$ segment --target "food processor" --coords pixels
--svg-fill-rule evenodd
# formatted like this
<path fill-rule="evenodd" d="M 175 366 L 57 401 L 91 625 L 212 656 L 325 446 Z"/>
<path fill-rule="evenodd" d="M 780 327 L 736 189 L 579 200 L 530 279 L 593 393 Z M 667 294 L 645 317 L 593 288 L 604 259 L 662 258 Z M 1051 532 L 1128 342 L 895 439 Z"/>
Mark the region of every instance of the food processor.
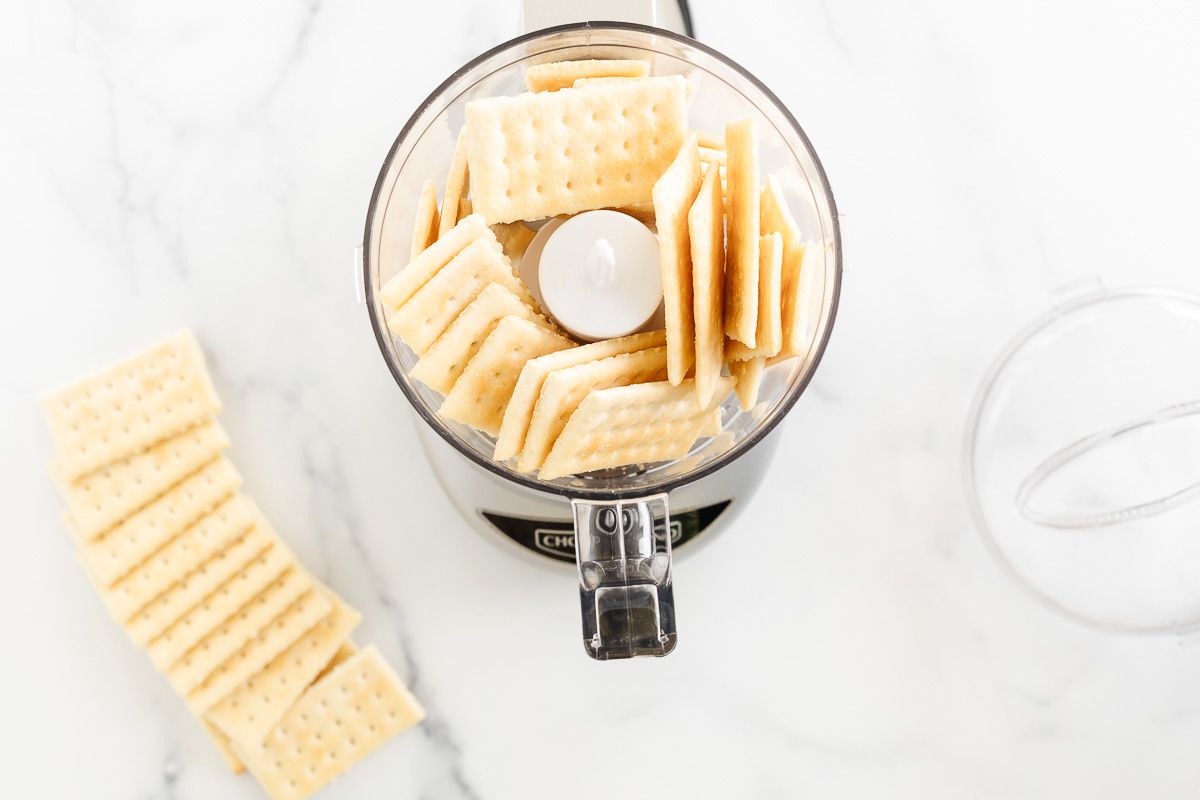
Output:
<path fill-rule="evenodd" d="M 686 27 L 688 16 L 673 4 L 617 3 L 603 11 L 626 10 L 626 21 L 565 24 L 530 32 L 485 52 L 456 71 L 417 108 L 387 154 L 370 200 L 363 243 L 356 253 L 356 274 L 382 356 L 419 420 L 417 426 L 428 461 L 450 499 L 470 524 L 512 551 L 549 565 L 575 564 L 583 619 L 583 641 L 588 655 L 599 660 L 665 655 L 675 648 L 677 636 L 671 557 L 676 549 L 688 550 L 728 525 L 751 500 L 776 448 L 772 433 L 811 382 L 830 337 L 838 304 L 842 266 L 839 220 L 831 189 L 814 149 L 790 111 L 763 84 L 729 58 L 681 33 L 643 23 L 669 19 Z M 801 296 L 807 352 L 767 369 L 756 406 L 745 412 L 731 394 L 722 407 L 722 432 L 699 440 L 685 457 L 669 462 L 617 468 L 545 481 L 492 459 L 494 440 L 476 430 L 438 418 L 439 394 L 409 377 L 417 357 L 389 332 L 378 291 L 409 259 L 410 235 L 421 186 L 427 180 L 443 182 L 468 103 L 473 99 L 522 93 L 525 67 L 549 61 L 616 58 L 648 60 L 653 75 L 684 74 L 691 87 L 689 126 L 695 130 L 722 132 L 728 121 L 752 116 L 758 128 L 762 182 L 772 176 L 779 182 L 802 233 L 817 253 L 806 265 Z M 572 4 L 525 3 L 525 26 L 560 17 Z"/>

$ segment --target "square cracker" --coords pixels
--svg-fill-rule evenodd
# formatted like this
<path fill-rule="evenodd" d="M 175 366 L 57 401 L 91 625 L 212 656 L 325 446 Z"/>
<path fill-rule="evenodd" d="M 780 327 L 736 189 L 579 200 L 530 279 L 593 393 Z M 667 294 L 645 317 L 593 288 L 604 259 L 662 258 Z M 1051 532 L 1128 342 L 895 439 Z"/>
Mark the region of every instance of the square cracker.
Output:
<path fill-rule="evenodd" d="M 731 339 L 726 348 L 726 358 L 730 361 L 740 361 L 755 358 L 768 358 L 777 354 L 782 346 L 781 286 L 783 250 L 782 239 L 779 233 L 771 233 L 760 238 L 759 302 L 758 319 L 756 334 L 757 345 L 752 348 Z"/>
<path fill-rule="evenodd" d="M 459 218 L 460 202 L 464 197 L 468 176 L 468 166 L 463 132 L 460 129 L 448 173 L 441 207 L 437 238 L 441 238 L 455 226 Z"/>
<path fill-rule="evenodd" d="M 606 340 L 564 350 L 526 361 L 505 411 L 493 457 L 500 462 L 517 455 L 523 447 L 535 404 L 541 391 L 546 376 L 555 371 L 625 353 L 629 353 L 666 345 L 666 331 L 660 330 Z"/>
<path fill-rule="evenodd" d="M 248 601 L 238 606 L 237 610 L 165 672 L 173 687 L 181 694 L 186 694 L 199 685 L 224 662 L 235 655 L 240 649 L 311 588 L 315 582 L 298 565 L 288 569 L 268 587 Z"/>
<path fill-rule="evenodd" d="M 750 411 L 757 403 L 758 394 L 765 368 L 766 359 L 762 357 L 757 357 L 746 360 L 730 363 L 730 373 L 736 380 L 736 392 L 743 410 Z"/>
<path fill-rule="evenodd" d="M 507 316 L 500 321 L 478 350 L 447 395 L 438 413 L 443 418 L 468 424 L 494 437 L 499 431 L 504 412 L 523 366 L 529 359 L 572 347 L 572 342 L 540 325 L 517 316 Z"/>
<path fill-rule="evenodd" d="M 205 420 L 196 426 L 161 442 L 144 451 L 121 459 L 73 482 L 57 481 L 76 531 L 82 540 L 91 541 L 138 510 L 230 447 L 229 437 L 215 420 Z"/>
<path fill-rule="evenodd" d="M 241 486 L 242 480 L 230 461 L 221 457 L 206 465 L 118 525 L 94 540 L 79 545 L 78 555 L 98 587 L 105 588 L 115 583 L 231 495 Z"/>
<path fill-rule="evenodd" d="M 691 257 L 695 329 L 695 383 L 697 404 L 703 408 L 709 405 L 724 363 L 725 334 L 724 329 L 724 202 L 717 180 L 716 171 L 709 171 L 687 216 Z"/>
<path fill-rule="evenodd" d="M 695 360 L 695 326 L 693 302 L 692 259 L 689 243 L 688 214 L 700 188 L 702 180 L 695 135 L 691 133 L 681 146 L 675 159 L 654 185 L 652 194 L 657 223 L 668 354 L 668 380 L 675 386 L 682 381 Z"/>
<path fill-rule="evenodd" d="M 114 620 L 124 624 L 146 606 L 215 558 L 224 554 L 253 527 L 256 519 L 253 504 L 242 494 L 233 494 L 140 564 L 110 587 L 97 589 Z"/>
<path fill-rule="evenodd" d="M 548 322 L 534 311 L 515 293 L 501 284 L 493 283 L 485 287 L 454 320 L 424 354 L 410 372 L 412 378 L 419 380 L 444 395 L 448 393 L 461 373 L 487 337 L 503 317 L 511 315 L 549 326 Z"/>
<path fill-rule="evenodd" d="M 594 390 L 645 382 L 662 380 L 666 377 L 668 356 L 666 347 L 658 347 L 630 353 L 622 354 L 558 370 L 549 374 L 545 379 L 533 410 L 527 434 L 517 464 L 519 471 L 530 472 L 540 467 L 571 415 L 586 395 Z"/>
<path fill-rule="evenodd" d="M 427 179 L 423 184 L 414 221 L 410 253 L 410 263 L 437 239 L 439 228 L 439 215 L 437 203 L 436 187 L 433 181 Z"/>
<path fill-rule="evenodd" d="M 625 206 L 650 200 L 653 185 L 674 157 L 686 134 L 686 81 L 679 75 L 580 88 L 471 101 L 466 107 L 466 136 L 473 207 L 491 223 L 530 220 L 593 209 Z"/>
<path fill-rule="evenodd" d="M 623 59 L 588 59 L 551 62 L 543 63 L 528 67 L 525 74 L 526 88 L 531 92 L 551 92 L 570 87 L 578 80 L 598 78 L 643 78 L 649 75 L 649 63 L 643 60 Z"/>
<path fill-rule="evenodd" d="M 182 659 L 203 640 L 231 618 L 258 595 L 266 591 L 296 564 L 290 550 L 277 539 L 269 547 L 149 642 L 146 648 L 152 662 L 160 671 L 166 671 Z"/>
<path fill-rule="evenodd" d="M 389 327 L 418 355 L 423 355 L 450 324 L 489 283 L 498 283 L 509 289 L 532 307 L 533 300 L 494 240 L 481 238 L 469 245 L 413 295 L 389 320 Z"/>
<path fill-rule="evenodd" d="M 241 747 L 250 748 L 263 741 L 269 732 L 305 690 L 323 671 L 331 666 L 347 645 L 347 638 L 361 620 L 361 614 L 332 592 L 325 590 L 333 607 L 331 613 L 208 711 L 205 717 Z M 353 654 L 353 650 L 347 649 L 342 660 Z"/>
<path fill-rule="evenodd" d="M 447 234 L 428 246 L 403 269 L 389 279 L 380 291 L 380 300 L 385 307 L 391 310 L 397 309 L 407 301 L 440 270 L 466 247 L 480 237 L 494 238 L 481 216 L 471 215 L 463 219 Z"/>
<path fill-rule="evenodd" d="M 295 643 L 332 613 L 333 601 L 322 587 L 316 586 L 302 595 L 226 660 L 217 667 L 199 684 L 186 693 L 186 701 L 194 714 L 201 716 L 270 663 L 277 656 Z"/>
<path fill-rule="evenodd" d="M 181 579 L 140 609 L 124 622 L 126 631 L 135 644 L 143 647 L 176 622 L 203 600 L 262 556 L 274 543 L 271 535 L 260 526 L 253 525 L 227 547 Z"/>
<path fill-rule="evenodd" d="M 758 148 L 755 125 L 752 119 L 729 123 L 726 129 L 728 216 L 728 239 L 725 281 L 725 320 L 726 336 L 750 347 L 756 347 L 759 277 L 760 201 L 758 181 Z"/>
<path fill-rule="evenodd" d="M 190 330 L 184 330 L 75 384 L 44 396 L 42 404 L 59 457 L 58 466 L 64 480 L 71 481 L 155 444 L 193 426 L 220 411 L 221 405 L 206 369 L 200 347 Z"/>
<path fill-rule="evenodd" d="M 694 382 L 689 379 L 676 386 L 664 381 L 613 387 L 591 392 L 574 411 L 543 464 L 539 477 L 548 480 L 599 469 L 673 460 L 685 456 L 699 437 L 712 434 L 720 400 L 714 400 L 712 407 L 700 409 L 696 407 Z M 722 398 L 733 385 L 732 378 L 720 378 L 716 393 L 716 398 Z"/>
<path fill-rule="evenodd" d="M 800 230 L 791 213 L 777 179 L 771 175 L 762 190 L 760 203 L 761 225 L 764 233 L 779 233 L 783 244 L 781 290 L 782 343 L 778 355 L 784 358 L 799 355 L 806 349 L 804 326 L 801 320 L 799 296 L 801 287 L 802 268 L 805 262 L 807 245 L 802 239 Z"/>
<path fill-rule="evenodd" d="M 262 741 L 238 750 L 246 765 L 273 800 L 299 800 L 310 796 L 390 739 L 424 719 L 425 712 L 372 645 L 352 656 L 307 690 Z"/>

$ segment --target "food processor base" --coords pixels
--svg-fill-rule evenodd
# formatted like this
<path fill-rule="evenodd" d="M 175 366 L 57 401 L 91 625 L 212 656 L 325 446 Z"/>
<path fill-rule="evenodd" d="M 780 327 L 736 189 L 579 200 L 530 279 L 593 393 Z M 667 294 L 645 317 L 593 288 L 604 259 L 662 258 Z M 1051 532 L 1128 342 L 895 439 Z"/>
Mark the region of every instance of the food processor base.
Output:
<path fill-rule="evenodd" d="M 535 563 L 575 565 L 574 521 L 570 501 L 562 496 L 540 492 L 498 478 L 463 457 L 415 415 L 413 421 L 431 467 L 448 498 L 469 526 L 506 550 Z M 778 431 L 769 435 L 746 455 L 715 473 L 675 490 L 670 496 L 670 528 L 672 548 L 687 557 L 715 533 L 729 526 L 752 497 L 774 455 Z"/>

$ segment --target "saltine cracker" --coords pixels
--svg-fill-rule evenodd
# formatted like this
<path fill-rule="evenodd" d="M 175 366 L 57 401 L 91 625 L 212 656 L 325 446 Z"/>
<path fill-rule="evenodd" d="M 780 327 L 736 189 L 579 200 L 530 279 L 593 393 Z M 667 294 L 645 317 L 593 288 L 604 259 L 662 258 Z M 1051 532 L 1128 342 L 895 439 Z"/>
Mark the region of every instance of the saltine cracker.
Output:
<path fill-rule="evenodd" d="M 538 93 L 475 100 L 466 105 L 466 130 L 473 208 L 491 223 L 531 220 L 587 210 L 625 206 L 650 200 L 653 185 L 674 157 L 686 134 L 686 83 L 680 75 Z"/>
<path fill-rule="evenodd" d="M 688 214 L 688 226 L 691 255 L 695 330 L 695 382 L 697 403 L 701 407 L 708 406 L 716 387 L 724 361 L 725 334 L 724 327 L 724 265 L 725 259 L 724 206 L 715 171 L 709 171 Z"/>
<path fill-rule="evenodd" d="M 625 353 L 630 353 L 666 345 L 666 331 L 658 330 L 593 343 L 556 352 L 526 361 L 505 411 L 493 457 L 500 462 L 518 455 L 523 447 L 535 405 L 546 377 L 554 371 Z"/>
<path fill-rule="evenodd" d="M 688 213 L 698 193 L 702 181 L 695 134 L 689 134 L 672 163 L 654 185 L 652 194 L 657 223 L 668 354 L 668 379 L 675 386 L 682 381 L 695 360 L 695 329 L 692 276 L 692 256 L 689 244 Z"/>
<path fill-rule="evenodd" d="M 456 382 L 438 411 L 443 418 L 464 423 L 493 436 L 498 434 L 505 410 L 523 366 L 529 359 L 571 347 L 571 342 L 543 326 L 517 316 L 507 316 L 502 319 L 480 347 Z"/>
<path fill-rule="evenodd" d="M 540 467 L 571 415 L 586 395 L 593 390 L 666 379 L 668 354 L 666 347 L 658 347 L 635 352 L 622 354 L 558 370 L 549 374 L 544 381 L 532 414 L 525 440 L 516 467 L 523 472 L 531 472 Z"/>
<path fill-rule="evenodd" d="M 758 148 L 755 123 L 748 119 L 728 124 L 726 131 L 728 218 L 728 240 L 725 279 L 725 328 L 727 337 L 751 347 L 756 347 L 759 275 L 760 203 L 758 180 Z"/>
<path fill-rule="evenodd" d="M 636 384 L 592 391 L 576 408 L 543 464 L 539 477 L 548 480 L 599 469 L 672 460 L 684 457 L 699 437 L 712 434 L 714 427 L 719 426 L 719 399 L 709 408 L 697 409 L 692 378 L 676 386 L 666 381 Z M 716 396 L 723 397 L 733 385 L 732 378 L 719 379 Z"/>

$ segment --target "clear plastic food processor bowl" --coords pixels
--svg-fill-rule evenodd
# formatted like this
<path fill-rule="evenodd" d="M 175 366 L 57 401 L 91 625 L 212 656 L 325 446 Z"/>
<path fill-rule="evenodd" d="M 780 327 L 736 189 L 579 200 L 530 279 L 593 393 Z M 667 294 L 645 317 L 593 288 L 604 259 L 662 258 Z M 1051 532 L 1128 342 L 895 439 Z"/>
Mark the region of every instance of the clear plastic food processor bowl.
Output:
<path fill-rule="evenodd" d="M 423 102 L 400 133 L 385 159 L 370 203 L 363 246 L 364 295 L 379 346 L 397 383 L 422 419 L 467 458 L 505 480 L 572 499 L 577 528 L 578 558 L 584 611 L 585 644 L 593 658 L 664 654 L 675 646 L 674 619 L 670 595 L 670 542 L 653 535 L 653 521 L 667 515 L 666 496 L 671 490 L 720 469 L 750 449 L 782 419 L 809 383 L 825 349 L 837 309 L 842 257 L 837 213 L 830 188 L 814 149 L 790 112 L 766 87 L 728 58 L 690 39 L 650 27 L 619 23 L 590 23 L 542 30 L 513 40 L 479 56 L 452 75 Z M 803 303 L 809 347 L 807 353 L 767 370 L 756 408 L 745 413 L 731 396 L 722 409 L 723 433 L 699 441 L 687 456 L 676 461 L 614 469 L 545 482 L 492 459 L 494 440 L 476 430 L 438 418 L 441 395 L 408 377 L 417 357 L 389 333 L 378 290 L 408 262 L 411 231 L 421 186 L 427 179 L 443 185 L 467 103 L 475 99 L 524 92 L 524 68 L 541 62 L 593 58 L 641 59 L 650 62 L 652 75 L 684 74 L 693 86 L 688 118 L 692 129 L 722 134 L 727 122 L 748 117 L 756 119 L 760 150 L 761 180 L 776 177 L 804 238 L 815 242 L 819 252 L 804 280 Z"/>

